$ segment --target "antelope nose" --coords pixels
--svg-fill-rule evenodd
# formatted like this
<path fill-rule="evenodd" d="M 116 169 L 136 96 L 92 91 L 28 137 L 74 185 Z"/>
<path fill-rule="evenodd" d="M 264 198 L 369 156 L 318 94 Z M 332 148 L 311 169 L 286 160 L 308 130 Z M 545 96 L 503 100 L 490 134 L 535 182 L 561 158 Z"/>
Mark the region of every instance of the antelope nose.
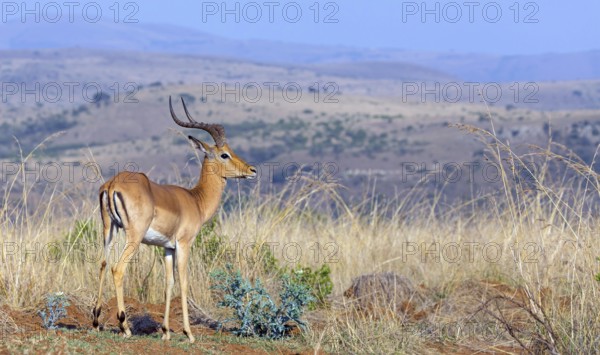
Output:
<path fill-rule="evenodd" d="M 252 173 L 257 174 L 257 171 L 255 167 L 251 166 L 249 169 Z"/>

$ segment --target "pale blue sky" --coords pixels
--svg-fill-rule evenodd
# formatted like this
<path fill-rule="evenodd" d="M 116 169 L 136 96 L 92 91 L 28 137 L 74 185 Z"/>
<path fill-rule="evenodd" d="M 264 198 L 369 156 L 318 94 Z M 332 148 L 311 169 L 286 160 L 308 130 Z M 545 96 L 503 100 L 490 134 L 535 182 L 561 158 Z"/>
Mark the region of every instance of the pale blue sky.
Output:
<path fill-rule="evenodd" d="M 164 23 L 190 27 L 210 33 L 238 39 L 259 39 L 318 44 L 378 48 L 390 47 L 411 50 L 444 52 L 448 51 L 465 52 L 482 52 L 504 54 L 527 54 L 553 52 L 567 52 L 600 49 L 600 1 L 578 1 L 570 2 L 554 0 L 538 1 L 425 1 L 427 10 L 431 11 L 422 22 L 423 1 L 397 1 L 392 0 L 358 1 L 299 0 L 295 1 L 195 1 L 173 0 L 168 2 L 156 1 L 135 2 L 139 10 L 133 17 L 143 23 Z M 95 0 L 104 9 L 104 19 L 112 17 L 111 4 L 118 3 L 121 10 L 119 15 L 121 19 L 136 9 L 131 6 L 124 8 L 128 1 Z M 230 14 L 222 21 L 224 2 L 227 9 L 236 11 L 236 3 L 239 9 L 239 23 L 234 14 Z M 297 8 L 301 9 L 302 15 L 297 17 Z M 257 17 L 257 7 L 263 16 Z M 498 8 L 502 13 L 500 17 L 497 12 Z M 81 6 L 90 2 L 82 1 Z"/>
<path fill-rule="evenodd" d="M 427 10 L 434 10 L 439 5 L 440 22 L 436 23 L 435 14 L 428 14 L 422 23 L 423 1 L 378 0 L 374 1 L 337 1 L 325 8 L 330 1 L 324 0 L 319 2 L 312 1 L 275 1 L 273 23 L 269 22 L 269 7 L 264 5 L 265 1 L 257 1 L 263 13 L 261 20 L 256 23 L 248 22 L 256 15 L 252 6 L 246 6 L 246 17 L 243 8 L 249 1 L 225 1 L 227 9 L 235 9 L 235 3 L 240 4 L 240 22 L 236 24 L 234 15 L 228 15 L 225 24 L 221 20 L 222 1 L 170 1 L 168 5 L 156 2 L 140 3 L 140 20 L 146 21 L 175 23 L 234 38 L 254 38 L 320 44 L 339 44 L 366 47 L 390 47 L 418 50 L 473 52 L 486 52 L 508 54 L 581 51 L 600 48 L 600 1 L 560 1 L 556 0 L 536 1 L 471 1 L 472 5 L 463 5 L 469 1 L 425 1 Z M 287 5 L 288 19 L 283 16 L 283 7 L 289 3 L 299 4 L 304 14 L 297 23 L 293 23 L 295 5 Z M 337 23 L 324 23 L 325 16 L 336 11 Z M 315 8 L 310 8 L 316 3 L 320 5 L 319 23 L 314 22 Z M 217 15 L 210 15 L 211 4 L 218 4 Z M 503 12 L 498 21 L 494 23 L 496 7 Z M 458 18 L 456 3 L 463 14 Z M 206 11 L 203 19 L 203 6 Z M 474 14 L 470 19 L 471 8 Z"/>

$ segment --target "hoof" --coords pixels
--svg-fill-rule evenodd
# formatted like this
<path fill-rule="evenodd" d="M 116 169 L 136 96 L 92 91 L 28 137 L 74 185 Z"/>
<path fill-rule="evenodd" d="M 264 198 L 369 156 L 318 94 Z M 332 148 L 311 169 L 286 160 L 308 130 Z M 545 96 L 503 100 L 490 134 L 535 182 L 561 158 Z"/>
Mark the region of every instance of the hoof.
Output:
<path fill-rule="evenodd" d="M 183 332 L 183 334 L 187 335 L 187 336 L 190 341 L 190 343 L 192 343 L 196 341 L 196 339 L 192 334 L 192 332 L 189 332 L 184 329 Z"/>
<path fill-rule="evenodd" d="M 188 335 L 188 338 L 190 342 L 190 343 L 194 343 L 195 341 L 195 339 L 194 336 L 191 334 L 192 333 L 185 330 L 183 332 L 187 337 Z"/>
<path fill-rule="evenodd" d="M 127 328 L 123 330 L 123 337 L 126 338 L 130 338 L 132 335 L 131 329 Z"/>
<path fill-rule="evenodd" d="M 166 327 L 164 324 L 161 327 L 162 333 L 163 331 L 162 340 L 170 340 L 170 330 L 167 325 Z"/>
<path fill-rule="evenodd" d="M 101 311 L 101 307 L 94 307 L 93 312 L 93 327 L 98 331 L 100 331 L 99 321 L 98 321 Z"/>
<path fill-rule="evenodd" d="M 194 343 L 195 341 L 195 337 L 190 333 L 184 331 L 184 334 L 187 335 L 190 342 L 190 343 Z"/>

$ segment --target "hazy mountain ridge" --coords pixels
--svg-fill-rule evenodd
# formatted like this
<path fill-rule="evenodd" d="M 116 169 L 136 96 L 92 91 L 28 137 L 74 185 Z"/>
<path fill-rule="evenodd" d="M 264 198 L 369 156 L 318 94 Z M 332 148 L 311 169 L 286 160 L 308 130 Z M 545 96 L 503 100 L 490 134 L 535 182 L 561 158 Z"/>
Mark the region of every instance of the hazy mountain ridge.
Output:
<path fill-rule="evenodd" d="M 397 49 L 370 49 L 335 46 L 322 46 L 259 40 L 240 41 L 221 37 L 193 29 L 169 25 L 117 23 L 108 22 L 88 23 L 82 21 L 73 23 L 68 22 L 31 24 L 7 23 L 0 25 L 0 49 L 76 48 L 85 48 L 203 55 L 236 58 L 241 60 L 268 63 L 301 65 L 335 63 L 383 62 L 406 63 L 430 68 L 435 71 L 464 80 L 483 82 L 538 81 L 600 79 L 600 50 L 578 53 L 508 56 L 477 53 L 436 53 L 416 52 Z"/>
<path fill-rule="evenodd" d="M 268 64 L 223 57 L 76 48 L 66 49 L 0 50 L 0 76 L 3 83 L 0 113 L 7 120 L 23 120 L 20 107 L 37 105 L 39 101 L 48 102 L 53 95 L 52 85 L 62 89 L 61 99 L 53 104 L 71 110 L 75 104 L 89 103 L 97 87 L 114 102 L 121 102 L 133 91 L 133 99 L 137 91 L 146 86 L 179 85 L 183 84 L 196 85 L 194 95 L 207 95 L 221 100 L 226 90 L 236 90 L 238 100 L 243 101 L 254 94 L 241 90 L 245 86 L 257 84 L 261 87 L 262 100 L 268 96 L 270 90 L 265 83 L 275 83 L 280 88 L 286 86 L 300 88 L 302 96 L 321 101 L 327 97 L 334 99 L 344 96 L 388 97 L 406 104 L 412 102 L 453 103 L 457 102 L 476 103 L 482 101 L 477 91 L 461 80 L 439 71 L 408 63 L 390 63 L 360 62 L 339 64 L 289 65 Z M 482 90 L 488 86 L 484 96 L 490 105 L 511 108 L 518 107 L 537 110 L 600 109 L 600 80 L 579 81 L 503 83 L 499 84 L 477 83 L 476 90 Z M 75 98 L 70 102 L 68 82 L 75 83 Z M 93 86 L 85 100 L 83 91 L 88 84 Z M 25 95 L 26 90 L 38 91 L 38 98 L 31 94 Z M 217 90 L 211 95 L 208 91 L 210 85 Z M 498 87 L 501 93 L 498 100 L 494 99 Z"/>

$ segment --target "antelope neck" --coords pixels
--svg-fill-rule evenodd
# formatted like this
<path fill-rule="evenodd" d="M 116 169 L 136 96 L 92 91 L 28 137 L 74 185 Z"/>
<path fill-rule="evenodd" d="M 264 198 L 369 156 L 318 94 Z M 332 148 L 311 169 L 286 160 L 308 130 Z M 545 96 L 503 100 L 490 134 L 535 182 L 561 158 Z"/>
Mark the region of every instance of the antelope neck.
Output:
<path fill-rule="evenodd" d="M 205 220 L 207 220 L 215 213 L 218 208 L 226 185 L 226 181 L 214 167 L 210 167 L 207 157 L 203 162 L 199 181 L 194 188 L 189 191 L 195 196 L 200 210 Z"/>

